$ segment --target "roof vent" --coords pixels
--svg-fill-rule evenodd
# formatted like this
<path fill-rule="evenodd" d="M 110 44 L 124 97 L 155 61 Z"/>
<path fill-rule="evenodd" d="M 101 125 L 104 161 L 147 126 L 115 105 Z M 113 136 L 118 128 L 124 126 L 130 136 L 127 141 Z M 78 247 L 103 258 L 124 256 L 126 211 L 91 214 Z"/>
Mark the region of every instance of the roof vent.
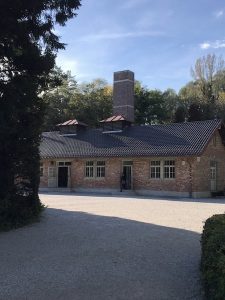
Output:
<path fill-rule="evenodd" d="M 101 125 L 102 123 L 103 133 L 109 133 L 122 132 L 122 131 L 125 127 L 130 126 L 131 122 L 127 121 L 125 117 L 122 115 L 115 115 L 101 121 L 100 120 Z"/>
<path fill-rule="evenodd" d="M 65 136 L 76 135 L 80 132 L 85 130 L 88 125 L 75 119 L 71 120 L 69 120 L 63 123 L 61 123 L 57 125 L 59 128 L 60 133 Z"/>

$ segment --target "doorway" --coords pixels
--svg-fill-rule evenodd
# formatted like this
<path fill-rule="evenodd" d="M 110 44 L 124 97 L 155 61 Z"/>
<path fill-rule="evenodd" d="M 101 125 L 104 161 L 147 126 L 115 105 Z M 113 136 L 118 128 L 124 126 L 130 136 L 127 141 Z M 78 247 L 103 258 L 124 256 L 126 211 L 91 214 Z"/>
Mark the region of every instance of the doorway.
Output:
<path fill-rule="evenodd" d="M 131 161 L 124 161 L 123 164 L 123 172 L 124 184 L 123 189 L 127 190 L 131 190 L 132 188 L 132 168 L 133 162 Z"/>
<path fill-rule="evenodd" d="M 58 167 L 58 187 L 68 187 L 68 167 Z"/>

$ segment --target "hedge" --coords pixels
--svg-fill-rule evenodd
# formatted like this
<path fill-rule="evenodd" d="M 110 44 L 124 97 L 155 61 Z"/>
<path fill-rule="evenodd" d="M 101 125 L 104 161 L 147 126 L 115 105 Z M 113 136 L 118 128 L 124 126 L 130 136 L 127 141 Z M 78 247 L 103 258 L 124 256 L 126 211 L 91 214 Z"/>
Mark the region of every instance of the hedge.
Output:
<path fill-rule="evenodd" d="M 202 251 L 201 266 L 202 277 L 205 291 L 206 299 L 215 300 L 225 300 L 225 214 L 220 215 L 215 215 L 208 219 L 205 224 L 201 240 Z"/>

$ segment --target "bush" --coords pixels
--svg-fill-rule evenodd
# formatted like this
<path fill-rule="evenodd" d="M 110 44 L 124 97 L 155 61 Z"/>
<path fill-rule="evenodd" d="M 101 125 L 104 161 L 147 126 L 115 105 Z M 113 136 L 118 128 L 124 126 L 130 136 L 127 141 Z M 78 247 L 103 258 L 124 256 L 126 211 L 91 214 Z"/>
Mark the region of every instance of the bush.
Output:
<path fill-rule="evenodd" d="M 19 196 L 18 195 L 13 199 L 5 199 L 4 201 L 0 201 L 0 232 L 2 231 L 6 231 L 28 225 L 28 224 L 39 221 L 41 214 L 45 207 L 41 202 L 40 202 L 38 198 L 34 206 L 32 202 L 33 199 L 27 199 L 27 197 Z"/>
<path fill-rule="evenodd" d="M 206 298 L 212 300 L 225 300 L 225 214 L 221 215 L 215 215 L 208 219 L 205 224 L 203 232 L 201 241 L 202 249 L 201 268 L 203 281 L 205 289 Z"/>

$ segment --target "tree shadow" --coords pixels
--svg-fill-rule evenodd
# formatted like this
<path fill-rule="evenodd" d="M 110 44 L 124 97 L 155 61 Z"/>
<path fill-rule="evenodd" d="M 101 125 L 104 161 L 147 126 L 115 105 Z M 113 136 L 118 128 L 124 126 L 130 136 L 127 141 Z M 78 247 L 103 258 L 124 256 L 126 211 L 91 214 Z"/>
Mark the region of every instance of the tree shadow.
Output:
<path fill-rule="evenodd" d="M 47 208 L 41 222 L 28 227 L 1 234 L 0 239 L 1 270 L 0 275 L 0 299 L 55 299 L 104 300 L 108 299 L 123 300 L 127 299 L 150 300 L 202 299 L 199 269 L 200 251 L 199 234 L 194 232 L 114 217 L 109 217 L 84 213 Z"/>

